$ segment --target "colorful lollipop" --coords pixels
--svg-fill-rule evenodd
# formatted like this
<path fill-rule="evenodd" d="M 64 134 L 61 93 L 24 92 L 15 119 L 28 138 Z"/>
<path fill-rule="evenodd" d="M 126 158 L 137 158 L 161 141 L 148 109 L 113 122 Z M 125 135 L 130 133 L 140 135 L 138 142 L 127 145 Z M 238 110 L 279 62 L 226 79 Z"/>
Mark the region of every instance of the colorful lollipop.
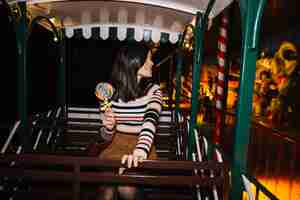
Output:
<path fill-rule="evenodd" d="M 110 100 L 114 92 L 114 89 L 112 85 L 108 83 L 104 82 L 99 82 L 101 83 L 98 83 L 95 89 L 95 94 L 97 98 L 101 101 L 100 106 L 100 110 L 103 111 L 110 107 L 111 105 L 111 104 Z"/>

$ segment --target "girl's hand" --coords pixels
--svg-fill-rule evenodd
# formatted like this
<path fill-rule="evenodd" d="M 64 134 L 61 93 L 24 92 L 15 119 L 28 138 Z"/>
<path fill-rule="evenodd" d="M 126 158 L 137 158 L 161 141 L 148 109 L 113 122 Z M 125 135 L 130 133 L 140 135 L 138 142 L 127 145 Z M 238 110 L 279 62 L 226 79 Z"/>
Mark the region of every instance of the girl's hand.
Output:
<path fill-rule="evenodd" d="M 114 114 L 111 108 L 107 108 L 104 113 L 104 116 L 102 120 L 103 122 L 103 124 L 105 128 L 110 130 L 114 129 L 114 128 L 116 124 L 116 122 Z"/>
<path fill-rule="evenodd" d="M 140 149 L 135 149 L 132 154 L 126 155 L 128 154 L 123 155 L 121 162 L 121 164 L 126 164 L 127 162 L 127 168 L 136 167 L 138 167 L 138 163 L 140 163 L 147 158 L 147 153 L 144 151 Z M 125 167 L 124 169 L 123 167 L 119 169 L 119 174 L 121 175 L 125 171 Z"/>

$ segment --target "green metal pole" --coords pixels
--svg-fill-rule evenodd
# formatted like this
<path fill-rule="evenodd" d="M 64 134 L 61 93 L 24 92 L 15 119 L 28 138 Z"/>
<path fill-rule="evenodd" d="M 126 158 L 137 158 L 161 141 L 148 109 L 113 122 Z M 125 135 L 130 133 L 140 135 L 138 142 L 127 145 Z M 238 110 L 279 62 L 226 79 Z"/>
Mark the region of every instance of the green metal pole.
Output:
<path fill-rule="evenodd" d="M 196 123 L 197 114 L 198 108 L 198 100 L 200 76 L 200 70 L 202 63 L 202 59 L 197 59 L 202 57 L 203 53 L 202 53 L 204 32 L 200 22 L 204 19 L 202 13 L 198 12 L 197 15 L 196 20 L 196 24 L 194 34 L 195 41 L 194 46 L 193 64 L 192 75 L 192 88 L 191 107 L 191 111 L 190 128 L 188 137 L 188 159 L 192 160 L 192 153 L 194 152 L 195 146 L 194 127 Z M 200 53 L 201 57 L 198 56 Z"/>
<path fill-rule="evenodd" d="M 177 53 L 176 60 L 177 58 L 176 69 L 176 80 L 175 97 L 175 119 L 177 119 L 180 109 L 180 103 L 181 89 L 181 84 L 182 66 L 182 53 L 180 49 L 179 49 Z"/>
<path fill-rule="evenodd" d="M 60 50 L 60 54 L 58 74 L 57 93 L 58 98 L 58 102 L 59 106 L 62 108 L 62 112 L 64 119 L 66 116 L 66 59 L 65 48 L 66 42 L 62 32 L 62 30 L 59 30 L 61 34 L 60 42 L 59 46 Z"/>
<path fill-rule="evenodd" d="M 264 6 L 265 4 L 265 0 L 248 0 L 246 9 L 246 17 L 244 20 L 245 24 L 243 33 L 244 33 L 243 39 L 243 43 L 241 59 L 240 84 L 239 91 L 239 98 L 237 110 L 237 122 L 235 131 L 234 142 L 233 167 L 232 174 L 232 183 L 233 187 L 230 196 L 230 200 L 238 200 L 242 199 L 242 186 L 241 173 L 246 172 L 247 170 L 247 154 L 249 141 L 252 110 L 252 106 L 253 88 L 255 76 L 256 66 L 256 62 L 258 50 L 258 39 L 260 27 L 260 23 Z M 241 0 L 242 4 L 246 5 L 245 0 Z"/>
<path fill-rule="evenodd" d="M 17 69 L 18 83 L 17 81 L 18 87 L 18 117 L 21 121 L 21 130 L 23 130 L 21 133 L 20 138 L 24 148 L 27 149 L 29 139 L 28 132 L 28 107 L 27 80 L 27 54 L 26 50 L 27 46 L 26 44 L 27 42 L 27 12 L 26 1 L 20 1 L 16 4 L 18 4 L 20 12 L 20 18 L 17 19 L 16 24 L 16 30 L 17 52 Z"/>
<path fill-rule="evenodd" d="M 246 26 L 245 22 L 247 15 L 247 4 L 249 0 L 241 0 L 240 2 L 239 0 L 240 14 L 241 18 L 241 22 L 242 36 L 246 35 L 242 32 L 245 31 L 245 26 Z"/>
<path fill-rule="evenodd" d="M 200 12 L 197 12 L 196 23 L 194 34 L 195 42 L 193 60 L 192 83 L 191 112 L 190 127 L 188 139 L 188 159 L 192 160 L 192 153 L 194 152 L 195 148 L 195 144 L 194 129 L 196 126 L 196 122 L 198 110 L 198 100 L 200 80 L 200 71 L 203 61 L 203 54 L 204 34 L 207 27 L 207 24 L 208 16 L 215 2 L 215 0 L 210 0 L 204 15 Z"/>

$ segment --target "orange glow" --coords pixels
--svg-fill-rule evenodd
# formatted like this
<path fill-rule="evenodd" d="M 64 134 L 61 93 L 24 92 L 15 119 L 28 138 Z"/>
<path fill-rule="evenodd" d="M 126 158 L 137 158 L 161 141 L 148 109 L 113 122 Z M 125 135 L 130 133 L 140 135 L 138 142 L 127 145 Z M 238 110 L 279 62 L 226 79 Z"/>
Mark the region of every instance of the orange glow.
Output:
<path fill-rule="evenodd" d="M 300 200 L 300 178 L 290 177 L 271 178 L 262 176 L 261 177 L 257 177 L 260 183 L 261 183 L 271 192 L 278 198 L 281 200 Z M 269 198 L 268 198 L 260 192 L 258 200 L 269 200 Z M 249 200 L 248 196 L 244 191 L 243 196 L 243 200 Z M 252 185 L 252 190 L 254 194 L 256 190 L 254 185 Z"/>

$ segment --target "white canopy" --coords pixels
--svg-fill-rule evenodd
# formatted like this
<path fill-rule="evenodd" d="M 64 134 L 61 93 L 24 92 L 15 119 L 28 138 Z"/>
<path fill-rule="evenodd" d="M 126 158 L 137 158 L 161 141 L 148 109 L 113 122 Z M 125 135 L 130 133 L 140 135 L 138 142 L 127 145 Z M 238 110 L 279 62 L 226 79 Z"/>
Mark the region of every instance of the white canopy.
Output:
<path fill-rule="evenodd" d="M 103 39 L 107 39 L 114 30 L 119 40 L 124 40 L 131 34 L 136 41 L 147 40 L 151 40 L 155 42 L 159 41 L 164 37 L 173 43 L 177 42 L 180 33 L 182 32 L 185 25 L 191 22 L 197 11 L 204 12 L 208 4 L 209 0 L 124 0 L 105 0 L 101 1 L 95 0 L 90 1 L 54 0 L 27 0 L 28 10 L 33 17 L 40 15 L 56 16 L 62 20 L 65 31 L 67 37 L 72 37 L 77 31 L 82 32 L 83 37 L 89 38 L 96 34 Z M 216 0 L 215 4 L 211 12 L 209 17 L 213 18 L 219 14 L 222 10 L 230 4 L 233 0 Z M 9 0 L 9 4 L 16 1 Z"/>

